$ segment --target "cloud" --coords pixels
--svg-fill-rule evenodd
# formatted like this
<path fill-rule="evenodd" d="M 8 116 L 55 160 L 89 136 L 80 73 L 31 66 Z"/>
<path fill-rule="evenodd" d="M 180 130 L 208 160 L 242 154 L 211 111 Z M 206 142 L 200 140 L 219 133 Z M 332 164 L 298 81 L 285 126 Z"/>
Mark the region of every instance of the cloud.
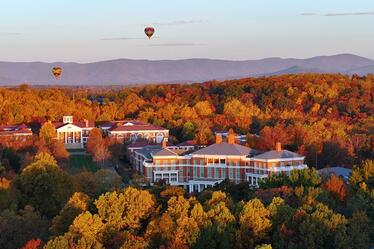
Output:
<path fill-rule="evenodd" d="M 182 25 L 197 24 L 206 23 L 209 21 L 205 20 L 175 20 L 177 21 L 165 22 L 156 22 L 152 23 L 152 25 L 159 26 L 177 26 Z"/>
<path fill-rule="evenodd" d="M 312 16 L 319 15 L 317 13 L 301 13 L 302 16 Z"/>
<path fill-rule="evenodd" d="M 103 38 L 100 40 L 107 41 L 118 41 L 133 40 L 140 40 L 145 38 L 135 37 L 114 37 L 112 38 Z"/>
<path fill-rule="evenodd" d="M 0 32 L 0 36 L 14 36 L 21 35 L 21 33 L 9 32 Z"/>
<path fill-rule="evenodd" d="M 339 13 L 328 13 L 323 16 L 357 16 L 370 15 L 374 15 L 374 11 L 370 11 L 372 12 L 355 12 Z"/>
<path fill-rule="evenodd" d="M 208 44 L 200 43 L 164 43 L 162 44 L 151 44 L 148 46 L 155 47 L 179 47 L 196 46 L 205 46 Z"/>
<path fill-rule="evenodd" d="M 374 11 L 370 11 L 372 12 L 340 12 L 342 13 L 337 12 L 333 12 L 324 14 L 314 13 L 301 13 L 302 16 L 325 16 L 329 17 L 344 16 L 361 16 L 374 15 Z"/>

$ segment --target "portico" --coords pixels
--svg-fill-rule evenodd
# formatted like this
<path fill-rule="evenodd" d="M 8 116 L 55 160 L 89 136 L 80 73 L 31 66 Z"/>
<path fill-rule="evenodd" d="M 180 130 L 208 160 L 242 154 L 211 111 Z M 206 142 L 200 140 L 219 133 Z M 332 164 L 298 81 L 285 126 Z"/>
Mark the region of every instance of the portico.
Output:
<path fill-rule="evenodd" d="M 212 187 L 222 182 L 224 180 L 219 180 L 213 179 L 211 180 L 207 179 L 205 180 L 192 180 L 188 181 L 188 185 L 187 183 L 189 193 L 198 192 L 200 192 L 209 187 Z"/>
<path fill-rule="evenodd" d="M 57 133 L 57 139 L 63 142 L 67 149 L 82 149 L 87 142 L 90 131 L 94 128 L 94 123 L 87 120 L 85 120 L 82 122 L 73 122 L 73 116 L 63 116 L 63 123 L 52 123 L 55 125 Z"/>
<path fill-rule="evenodd" d="M 71 149 L 78 148 L 83 148 L 83 133 L 82 128 L 79 127 L 73 124 L 68 124 L 66 125 L 61 127 L 57 129 L 57 139 L 63 141 L 66 147 L 67 148 Z"/>

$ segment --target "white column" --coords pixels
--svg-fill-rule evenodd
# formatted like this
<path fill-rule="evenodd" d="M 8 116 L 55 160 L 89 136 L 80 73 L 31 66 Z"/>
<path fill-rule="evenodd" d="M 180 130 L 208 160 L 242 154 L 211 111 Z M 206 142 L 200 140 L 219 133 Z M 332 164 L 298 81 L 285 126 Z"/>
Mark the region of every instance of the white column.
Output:
<path fill-rule="evenodd" d="M 73 143 L 75 143 L 75 132 L 73 130 Z"/>
<path fill-rule="evenodd" d="M 83 131 L 81 131 L 80 134 L 80 140 L 83 145 L 83 136 L 82 135 Z"/>
<path fill-rule="evenodd" d="M 198 188 L 198 192 L 202 191 L 200 189 L 200 184 L 197 184 Z"/>
<path fill-rule="evenodd" d="M 67 143 L 67 135 L 68 137 L 67 132 L 63 132 L 64 136 L 65 144 Z"/>
<path fill-rule="evenodd" d="M 192 193 L 193 191 L 193 186 L 190 182 L 188 186 L 189 188 L 189 193 Z"/>

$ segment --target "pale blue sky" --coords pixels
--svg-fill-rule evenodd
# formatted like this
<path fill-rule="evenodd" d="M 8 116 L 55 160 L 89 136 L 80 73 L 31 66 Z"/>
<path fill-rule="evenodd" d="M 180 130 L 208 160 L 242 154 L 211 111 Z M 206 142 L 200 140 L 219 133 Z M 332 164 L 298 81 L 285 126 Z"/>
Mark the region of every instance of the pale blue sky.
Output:
<path fill-rule="evenodd" d="M 88 62 L 120 58 L 153 59 L 209 58 L 244 60 L 271 57 L 288 57 L 303 58 L 318 55 L 328 55 L 342 53 L 353 53 L 374 59 L 374 0 L 208 0 L 0 0 L 0 61 L 65 61 Z M 149 41 L 142 32 L 147 24 L 156 27 L 155 38 Z"/>

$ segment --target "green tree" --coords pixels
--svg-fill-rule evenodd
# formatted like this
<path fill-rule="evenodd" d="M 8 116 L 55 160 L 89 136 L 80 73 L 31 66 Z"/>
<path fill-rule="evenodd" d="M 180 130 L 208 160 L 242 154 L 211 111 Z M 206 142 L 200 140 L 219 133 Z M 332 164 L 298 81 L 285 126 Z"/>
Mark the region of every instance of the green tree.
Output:
<path fill-rule="evenodd" d="M 272 225 L 270 219 L 270 213 L 259 199 L 252 199 L 244 205 L 243 209 L 240 214 L 240 221 L 239 219 L 240 226 L 241 242 L 244 246 L 244 248 L 253 248 L 256 243 L 263 241 L 267 237 Z"/>
<path fill-rule="evenodd" d="M 366 213 L 362 211 L 358 211 L 360 212 L 355 212 L 348 222 L 348 234 L 350 242 L 350 248 L 355 249 L 366 248 L 370 248 L 371 244 L 372 246 L 374 242 L 374 240 L 371 236 L 370 231 L 373 229 L 370 225 L 370 221 Z"/>
<path fill-rule="evenodd" d="M 63 208 L 58 215 L 53 218 L 52 222 L 52 226 L 50 227 L 50 231 L 56 236 L 62 235 L 67 232 L 74 219 L 80 214 L 85 211 L 87 211 L 90 198 L 86 195 L 82 193 L 76 192 L 70 198 L 68 202 Z"/>
<path fill-rule="evenodd" d="M 45 122 L 40 129 L 39 133 L 39 137 L 45 141 L 46 143 L 50 143 L 52 140 L 57 138 L 57 132 L 55 126 L 50 122 Z"/>
<path fill-rule="evenodd" d="M 19 248 L 25 244 L 28 241 L 35 238 L 40 238 L 44 240 L 48 239 L 48 233 L 49 221 L 45 217 L 41 216 L 39 212 L 35 211 L 33 207 L 29 206 L 25 206 L 25 207 L 17 212 L 10 210 L 5 210 L 0 213 L 0 244 L 2 249 L 10 249 Z"/>
<path fill-rule="evenodd" d="M 120 192 L 113 192 L 104 194 L 99 197 L 94 203 L 98 209 L 98 213 L 102 220 L 119 230 L 122 229 L 135 230 L 141 227 L 141 222 L 149 216 L 153 209 L 155 204 L 153 197 L 149 192 L 144 190 L 140 190 L 130 187 L 129 187 Z"/>
<path fill-rule="evenodd" d="M 65 204 L 71 194 L 71 182 L 69 177 L 67 174 L 60 170 L 55 160 L 51 155 L 44 153 L 40 153 L 35 158 L 35 160 L 22 171 L 20 176 L 15 179 L 13 184 L 16 190 L 21 194 L 20 201 L 21 207 L 30 204 L 43 214 L 50 218 L 54 217 Z"/>
<path fill-rule="evenodd" d="M 184 140 L 192 140 L 194 138 L 195 134 L 195 127 L 193 123 L 189 121 L 187 122 L 183 125 L 182 134 L 183 141 Z"/>

